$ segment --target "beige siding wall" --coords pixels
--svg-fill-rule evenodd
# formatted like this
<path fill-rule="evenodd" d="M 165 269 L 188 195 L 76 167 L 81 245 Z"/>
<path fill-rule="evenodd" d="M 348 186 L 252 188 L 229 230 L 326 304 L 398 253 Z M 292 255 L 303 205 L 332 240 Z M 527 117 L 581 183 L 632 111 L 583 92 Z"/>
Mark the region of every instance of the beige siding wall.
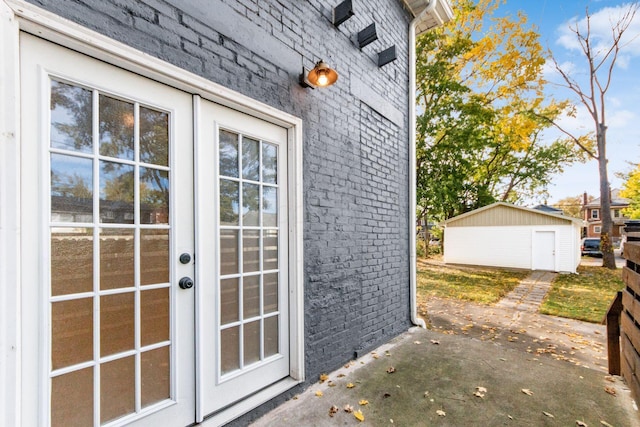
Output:
<path fill-rule="evenodd" d="M 489 226 L 511 226 L 534 225 L 567 225 L 571 223 L 570 219 L 557 218 L 546 214 L 527 211 L 506 206 L 495 206 L 495 207 L 478 212 L 447 222 L 446 228 L 456 227 Z"/>

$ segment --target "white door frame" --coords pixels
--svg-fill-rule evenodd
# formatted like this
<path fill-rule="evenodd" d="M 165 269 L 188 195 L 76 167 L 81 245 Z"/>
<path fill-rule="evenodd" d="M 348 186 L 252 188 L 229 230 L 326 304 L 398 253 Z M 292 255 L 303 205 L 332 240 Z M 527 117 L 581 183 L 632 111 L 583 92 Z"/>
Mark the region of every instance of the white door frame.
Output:
<path fill-rule="evenodd" d="M 538 244 L 536 237 L 539 233 L 553 233 L 554 242 L 553 243 L 553 266 L 551 271 L 558 271 L 558 230 L 554 229 L 543 228 L 539 229 L 534 228 L 532 231 L 531 261 L 531 269 L 535 270 L 537 266 L 537 262 Z"/>
<path fill-rule="evenodd" d="M 37 408 L 24 408 L 21 401 L 22 387 L 21 376 L 38 374 L 26 371 L 21 365 L 21 280 L 20 271 L 22 263 L 31 261 L 20 256 L 20 206 L 20 90 L 19 45 L 20 31 L 24 31 L 157 81 L 202 97 L 283 127 L 287 129 L 289 166 L 289 276 L 291 284 L 289 298 L 290 320 L 289 327 L 292 340 L 290 350 L 290 377 L 262 391 L 208 420 L 212 423 L 224 423 L 256 407 L 305 380 L 304 365 L 303 217 L 302 177 L 302 120 L 132 48 L 21 0 L 0 0 L 0 53 L 5 60 L 0 68 L 0 282 L 0 356 L 3 361 L 0 372 L 0 425 L 21 425 L 22 411 L 33 411 Z"/>

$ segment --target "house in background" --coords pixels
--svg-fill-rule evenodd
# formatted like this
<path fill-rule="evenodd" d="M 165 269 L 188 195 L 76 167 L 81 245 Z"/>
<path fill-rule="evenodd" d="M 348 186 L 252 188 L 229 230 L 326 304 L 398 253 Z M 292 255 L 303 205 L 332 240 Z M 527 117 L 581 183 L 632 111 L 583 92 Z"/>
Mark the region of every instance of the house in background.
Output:
<path fill-rule="evenodd" d="M 581 220 L 571 217 L 547 213 L 539 210 L 522 207 L 502 202 L 498 202 L 449 219 L 444 222 L 444 263 L 490 266 L 575 273 L 580 261 L 580 242 Z"/>
<path fill-rule="evenodd" d="M 452 18 L 447 0 L 355 0 L 349 1 L 237 0 L 0 0 L 0 104 L 0 426 L 121 426 L 244 425 L 353 358 L 389 340 L 415 323 L 415 70 L 415 35 Z M 303 87 L 300 76 L 317 85 L 337 77 L 323 66 L 308 74 L 322 60 L 339 75 L 331 87 Z"/>
<path fill-rule="evenodd" d="M 532 209 L 538 210 L 544 212 L 559 215 L 564 215 L 564 211 L 561 209 L 556 208 L 552 206 L 550 206 L 546 204 L 541 204 L 534 206 Z"/>
<path fill-rule="evenodd" d="M 585 237 L 596 238 L 600 237 L 602 223 L 601 216 L 601 199 L 597 198 L 589 202 L 586 191 L 583 196 L 583 202 L 582 211 L 586 230 Z M 612 234 L 612 240 L 614 244 L 618 243 L 623 233 L 625 222 L 630 219 L 622 214 L 622 209 L 628 208 L 630 200 L 619 196 L 619 189 L 611 189 L 611 216 L 613 221 Z"/>

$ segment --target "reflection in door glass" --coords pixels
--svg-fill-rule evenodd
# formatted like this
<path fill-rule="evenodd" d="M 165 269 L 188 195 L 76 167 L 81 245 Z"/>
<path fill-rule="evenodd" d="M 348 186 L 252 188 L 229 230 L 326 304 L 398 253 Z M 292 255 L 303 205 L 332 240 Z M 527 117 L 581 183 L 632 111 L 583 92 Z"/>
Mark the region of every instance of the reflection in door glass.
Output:
<path fill-rule="evenodd" d="M 89 153 L 93 151 L 92 121 L 93 117 L 92 91 L 58 81 L 51 80 L 51 103 L 50 112 L 51 116 L 50 143 L 51 148 L 64 149 L 78 152 Z"/>
<path fill-rule="evenodd" d="M 50 418 L 47 423 L 54 426 L 91 425 L 98 418 L 103 423 L 136 413 L 146 406 L 171 398 L 172 359 L 170 268 L 169 260 L 171 244 L 169 141 L 170 115 L 112 95 L 55 80 L 51 82 L 50 127 L 50 288 L 43 293 L 50 296 Z M 94 147 L 93 123 L 99 145 Z M 99 416 L 93 410 L 99 407 Z M 92 109 L 95 101 L 99 108 Z"/>
<path fill-rule="evenodd" d="M 277 354 L 279 350 L 279 275 L 279 225 L 277 172 L 278 168 L 278 146 L 273 144 L 220 129 L 218 152 L 220 160 L 220 176 L 218 185 L 220 201 L 220 251 L 219 258 L 221 275 L 218 298 L 221 308 L 219 337 L 222 375 L 248 367 Z M 238 211 L 238 206 L 242 206 L 241 215 Z M 242 302 L 238 308 L 238 297 Z"/>
<path fill-rule="evenodd" d="M 100 154 L 106 156 L 129 160 L 134 160 L 134 103 L 123 101 L 107 96 L 101 94 L 99 97 L 99 116 Z"/>

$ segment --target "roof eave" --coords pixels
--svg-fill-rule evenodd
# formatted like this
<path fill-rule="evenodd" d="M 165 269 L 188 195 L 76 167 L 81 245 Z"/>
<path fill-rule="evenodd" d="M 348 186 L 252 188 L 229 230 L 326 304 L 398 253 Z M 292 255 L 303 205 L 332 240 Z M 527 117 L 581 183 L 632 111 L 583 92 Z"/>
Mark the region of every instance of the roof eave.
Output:
<path fill-rule="evenodd" d="M 453 11 L 449 3 L 449 0 L 402 0 L 414 17 L 420 17 L 420 21 L 416 24 L 416 36 L 448 22 L 453 18 Z"/>

